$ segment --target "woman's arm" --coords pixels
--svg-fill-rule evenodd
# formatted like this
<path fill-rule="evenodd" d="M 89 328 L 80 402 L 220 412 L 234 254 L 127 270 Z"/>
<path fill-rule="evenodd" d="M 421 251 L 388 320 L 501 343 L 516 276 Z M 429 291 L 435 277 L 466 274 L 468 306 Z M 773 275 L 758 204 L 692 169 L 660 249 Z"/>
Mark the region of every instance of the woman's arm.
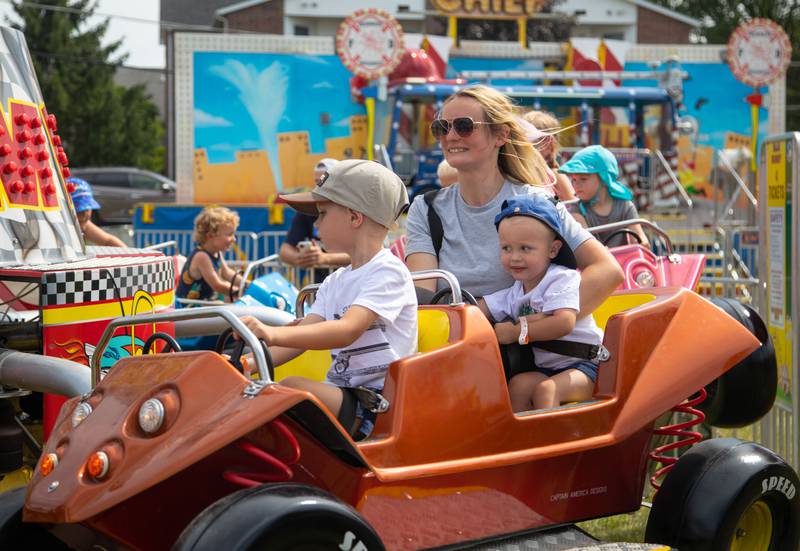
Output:
<path fill-rule="evenodd" d="M 437 269 L 438 267 L 438 262 L 435 256 L 427 253 L 412 253 L 406 259 L 406 264 L 410 272 Z M 417 287 L 423 288 L 435 292 L 437 287 L 436 279 L 428 279 L 414 282 Z"/>
<path fill-rule="evenodd" d="M 581 309 L 578 315 L 579 319 L 589 315 L 601 305 L 606 299 L 624 280 L 624 274 L 618 263 L 608 250 L 596 239 L 592 238 L 585 241 L 574 251 L 578 267 L 581 271 L 580 296 L 580 303 Z"/>

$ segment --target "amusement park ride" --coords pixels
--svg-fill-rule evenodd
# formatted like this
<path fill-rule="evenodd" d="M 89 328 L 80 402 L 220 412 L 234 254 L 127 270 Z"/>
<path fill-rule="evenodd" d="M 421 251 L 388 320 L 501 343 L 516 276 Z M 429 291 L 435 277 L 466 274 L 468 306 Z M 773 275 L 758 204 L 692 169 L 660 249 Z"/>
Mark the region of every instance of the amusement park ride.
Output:
<path fill-rule="evenodd" d="M 9 108 L 0 139 L 3 202 L 0 214 L 0 291 L 6 309 L 1 323 L 7 349 L 0 357 L 2 467 L 10 474 L 22 467 L 22 438 L 9 399 L 33 390 L 70 397 L 62 407 L 57 397 L 45 399 L 45 442 L 30 482 L 0 494 L 0 549 L 409 549 L 469 545 L 639 509 L 645 488 L 648 458 L 667 464 L 655 474 L 657 491 L 647 528 L 647 540 L 687 550 L 794 550 L 800 540 L 798 476 L 779 456 L 757 444 L 730 439 L 699 442 L 677 460 L 664 452 L 696 443 L 701 437 L 689 429 L 707 413 L 720 426 L 753 423 L 771 407 L 775 388 L 775 362 L 763 324 L 755 311 L 726 300 L 718 307 L 693 292 L 702 260 L 670 254 L 662 259 L 634 244 L 615 251 L 629 279 L 595 314 L 608 350 L 591 400 L 517 415 L 512 412 L 494 329 L 474 305 L 457 302 L 419 307 L 419 352 L 390 364 L 374 433 L 364 441 L 354 442 L 327 408 L 312 395 L 277 383 L 269 352 L 227 307 L 173 310 L 174 260 L 154 251 L 85 249 L 64 182 L 67 161 L 59 147 L 55 119 L 46 114 L 21 33 L 5 29 L 3 106 Z M 243 345 L 227 357 L 212 351 L 174 351 L 174 324 L 215 317 L 239 333 L 254 355 L 249 367 L 238 362 Z M 415 279 L 441 278 L 459 298 L 460 283 L 446 271 L 415 273 Z M 658 428 L 657 420 L 673 409 L 689 414 L 690 422 Z M 676 435 L 679 441 L 650 451 L 653 435 Z M 312 288 L 298 297 L 298 312 Z"/>

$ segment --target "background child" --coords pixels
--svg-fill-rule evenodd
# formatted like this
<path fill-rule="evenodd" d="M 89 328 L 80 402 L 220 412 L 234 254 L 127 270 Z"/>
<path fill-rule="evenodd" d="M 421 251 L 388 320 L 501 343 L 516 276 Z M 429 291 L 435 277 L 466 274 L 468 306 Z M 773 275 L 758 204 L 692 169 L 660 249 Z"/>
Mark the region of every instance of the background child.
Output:
<path fill-rule="evenodd" d="M 576 258 L 562 237 L 560 216 L 550 199 L 536 195 L 524 195 L 506 200 L 495 220 L 500 242 L 500 258 L 504 268 L 516 280 L 512 287 L 484 296 L 480 308 L 492 319 L 500 321 L 511 317 L 514 321 L 497 323 L 495 329 L 500 344 L 533 342 L 536 365 L 530 365 L 530 370 L 513 375 L 509 383 L 512 407 L 515 412 L 554 407 L 565 401 L 581 401 L 591 398 L 597 371 L 595 363 L 537 348 L 535 342 L 560 339 L 592 346 L 601 344 L 602 334 L 591 315 L 578 320 L 580 276 L 576 270 Z"/>
<path fill-rule="evenodd" d="M 80 228 L 86 241 L 98 246 L 126 247 L 125 243 L 117 237 L 107 232 L 93 223 L 91 219 L 93 210 L 98 210 L 101 208 L 98 202 L 95 200 L 89 183 L 82 179 L 72 177 L 66 180 L 74 186 L 71 196 Z"/>
<path fill-rule="evenodd" d="M 559 167 L 558 154 L 560 147 L 558 136 L 560 129 L 560 123 L 553 114 L 543 111 L 529 111 L 523 115 L 522 119 L 531 124 L 538 131 L 533 140 L 530 140 L 542 156 L 550 169 L 557 171 Z M 554 188 L 557 197 L 562 201 L 570 200 L 575 198 L 574 191 L 568 177 L 556 172 L 556 184 Z"/>
<path fill-rule="evenodd" d="M 318 215 L 316 223 L 321 238 L 330 251 L 349 254 L 352 264 L 338 269 L 324 280 L 309 312 L 297 326 L 267 327 L 252 316 L 241 319 L 260 338 L 269 344 L 275 365 L 279 365 L 297 356 L 307 349 L 331 349 L 332 362 L 325 383 L 299 377 L 286 377 L 281 384 L 313 393 L 337 416 L 343 427 L 357 438 L 366 436 L 372 430 L 374 415 L 360 403 L 356 387 L 363 387 L 374 392 L 382 391 L 388 365 L 396 359 L 413 354 L 417 343 L 417 301 L 410 273 L 401 260 L 382 246 L 388 231 L 409 202 L 405 186 L 398 176 L 375 161 L 347 160 L 338 162 L 312 192 L 282 196 L 283 200 L 299 211 Z"/>
<path fill-rule="evenodd" d="M 198 245 L 188 257 L 181 272 L 176 293 L 176 297 L 200 300 L 234 300 L 242 277 L 227 265 L 221 255 L 235 243 L 235 232 L 239 224 L 238 214 L 224 207 L 205 207 L 194 220 L 194 239 Z"/>
<path fill-rule="evenodd" d="M 638 213 L 632 201 L 634 193 L 618 180 L 619 170 L 616 159 L 610 151 L 600 145 L 593 145 L 578 151 L 569 161 L 559 168 L 560 172 L 570 175 L 575 193 L 580 200 L 578 204 L 579 212 L 572 212 L 576 219 L 587 228 L 620 221 L 638 218 Z M 614 247 L 628 244 L 628 236 L 620 233 L 606 242 L 611 233 L 601 233 L 596 237 L 608 247 Z M 636 224 L 628 228 L 639 235 L 642 245 L 647 246 L 648 241 L 640 225 Z"/>

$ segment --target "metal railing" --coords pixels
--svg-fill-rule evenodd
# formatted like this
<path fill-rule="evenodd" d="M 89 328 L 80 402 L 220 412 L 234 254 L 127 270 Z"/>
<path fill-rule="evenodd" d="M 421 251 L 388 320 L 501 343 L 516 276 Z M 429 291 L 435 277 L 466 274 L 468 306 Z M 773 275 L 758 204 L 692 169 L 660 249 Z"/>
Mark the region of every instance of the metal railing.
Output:
<path fill-rule="evenodd" d="M 437 269 L 425 270 L 411 273 L 412 281 L 419 281 L 433 279 L 444 279 L 450 288 L 451 298 L 450 306 L 459 306 L 463 304 L 461 288 L 460 284 L 455 276 L 449 271 Z M 296 300 L 295 310 L 298 318 L 304 317 L 306 302 L 312 300 L 320 286 L 319 284 L 313 284 L 303 287 L 300 291 Z"/>
<path fill-rule="evenodd" d="M 265 353 L 258 339 L 234 313 L 223 307 L 213 306 L 197 308 L 176 310 L 170 312 L 153 314 L 141 314 L 119 317 L 109 322 L 99 340 L 91 362 L 91 380 L 93 389 L 100 381 L 101 375 L 100 364 L 104 351 L 116 329 L 122 327 L 202 318 L 221 317 L 236 331 L 250 348 L 255 360 L 261 381 L 271 382 L 267 365 Z"/>

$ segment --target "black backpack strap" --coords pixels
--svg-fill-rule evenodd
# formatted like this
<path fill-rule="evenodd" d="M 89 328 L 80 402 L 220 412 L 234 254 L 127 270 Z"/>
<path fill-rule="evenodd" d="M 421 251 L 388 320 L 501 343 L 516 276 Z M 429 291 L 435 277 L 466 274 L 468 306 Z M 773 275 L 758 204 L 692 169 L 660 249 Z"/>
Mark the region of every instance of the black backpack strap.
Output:
<path fill-rule="evenodd" d="M 549 341 L 536 341 L 530 344 L 534 347 L 554 353 L 586 360 L 602 362 L 608 360 L 610 356 L 609 352 L 602 344 L 598 345 L 593 345 L 586 343 L 562 340 L 551 340 Z"/>
<path fill-rule="evenodd" d="M 443 240 L 443 228 L 441 220 L 433 205 L 434 200 L 439 190 L 428 191 L 423 196 L 425 202 L 428 208 L 427 216 L 432 243 L 438 260 Z"/>

